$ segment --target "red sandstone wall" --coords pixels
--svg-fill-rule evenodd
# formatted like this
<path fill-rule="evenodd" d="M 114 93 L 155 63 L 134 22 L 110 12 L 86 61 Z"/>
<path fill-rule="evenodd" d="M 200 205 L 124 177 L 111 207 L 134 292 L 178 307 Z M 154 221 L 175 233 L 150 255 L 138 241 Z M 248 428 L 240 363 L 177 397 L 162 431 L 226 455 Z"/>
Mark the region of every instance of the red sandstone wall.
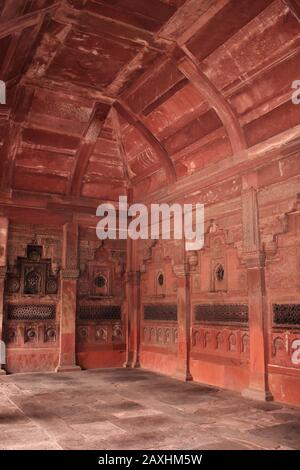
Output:
<path fill-rule="evenodd" d="M 140 253 L 142 265 L 141 292 L 142 301 L 141 316 L 141 335 L 140 362 L 141 366 L 147 369 L 171 375 L 175 375 L 177 366 L 178 328 L 176 318 L 168 317 L 170 313 L 170 306 L 177 306 L 177 281 L 172 268 L 172 258 L 173 242 L 161 242 L 159 241 L 152 246 L 147 244 L 142 248 Z M 149 319 L 145 318 L 145 306 L 152 306 L 152 315 Z M 163 282 L 159 283 L 159 276 L 162 276 Z"/>
<path fill-rule="evenodd" d="M 81 229 L 79 245 L 80 273 L 78 285 L 77 310 L 77 331 L 76 354 L 78 363 L 83 369 L 106 367 L 121 367 L 125 361 L 124 297 L 125 291 L 124 277 L 126 257 L 125 244 L 120 242 L 108 241 L 102 246 L 100 241 L 96 237 L 95 230 L 87 230 Z M 98 276 L 104 276 L 107 284 L 101 288 L 95 288 L 95 280 Z"/>

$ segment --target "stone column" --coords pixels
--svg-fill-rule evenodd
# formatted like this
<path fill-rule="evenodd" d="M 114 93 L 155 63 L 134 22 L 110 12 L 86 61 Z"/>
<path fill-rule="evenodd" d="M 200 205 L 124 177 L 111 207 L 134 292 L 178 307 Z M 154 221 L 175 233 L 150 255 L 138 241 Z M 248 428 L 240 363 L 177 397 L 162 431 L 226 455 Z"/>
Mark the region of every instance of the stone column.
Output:
<path fill-rule="evenodd" d="M 140 367 L 139 355 L 140 351 L 140 333 L 141 323 L 140 318 L 141 314 L 140 271 L 128 271 L 126 275 L 126 310 L 127 314 L 126 337 L 126 362 L 124 363 L 124 367 L 136 368 Z"/>
<path fill-rule="evenodd" d="M 7 268 L 7 254 L 8 232 L 9 222 L 7 218 L 3 217 L 0 217 L 0 340 L 4 341 L 4 295 L 5 283 Z M 4 374 L 6 373 L 2 366 L 0 364 L 0 374 Z"/>
<path fill-rule="evenodd" d="M 190 277 L 189 266 L 187 262 L 182 263 L 184 264 L 176 264 L 173 269 L 177 279 L 177 310 L 178 332 L 178 349 L 176 378 L 185 381 L 192 380 L 189 365 L 191 333 L 190 335 L 191 323 L 191 304 Z"/>
<path fill-rule="evenodd" d="M 60 288 L 61 304 L 60 331 L 60 346 L 59 363 L 55 372 L 64 372 L 80 370 L 80 367 L 76 365 L 75 344 L 76 346 L 76 315 L 77 293 L 77 281 L 79 276 L 78 261 L 78 224 L 66 223 L 63 228 L 63 253 Z"/>
<path fill-rule="evenodd" d="M 267 326 L 268 324 L 268 309 L 265 282 L 265 257 L 260 245 L 259 223 L 257 193 L 255 182 L 255 175 L 249 175 L 243 182 L 242 204 L 244 245 L 243 246 L 243 257 L 247 268 L 248 284 L 249 333 L 250 337 L 250 374 L 249 387 L 243 391 L 243 396 L 253 399 L 268 401 L 273 399 L 269 389 L 267 368 L 268 360 Z"/>

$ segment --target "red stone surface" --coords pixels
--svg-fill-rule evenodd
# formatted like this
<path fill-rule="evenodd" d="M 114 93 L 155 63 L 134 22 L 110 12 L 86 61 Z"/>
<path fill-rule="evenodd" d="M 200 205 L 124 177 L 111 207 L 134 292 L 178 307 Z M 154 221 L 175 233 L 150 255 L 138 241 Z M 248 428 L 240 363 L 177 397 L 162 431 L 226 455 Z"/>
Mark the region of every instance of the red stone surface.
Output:
<path fill-rule="evenodd" d="M 7 372 L 122 366 L 147 368 L 185 380 L 194 380 L 238 391 L 249 397 L 300 405 L 300 364 L 292 362 L 293 342 L 300 339 L 299 317 L 283 323 L 275 323 L 273 305 L 285 305 L 286 310 L 300 304 L 300 202 L 299 198 L 300 176 L 300 105 L 292 104 L 292 82 L 300 79 L 299 43 L 300 17 L 299 0 L 202 2 L 198 0 L 111 1 L 106 0 L 58 2 L 47 0 L 36 2 L 0 1 L 0 77 L 7 85 L 7 104 L 0 106 L 0 337 L 7 342 Z M 133 202 L 205 203 L 205 247 L 189 254 L 178 241 L 140 242 L 109 241 L 102 244 L 95 236 L 96 208 L 101 201 L 116 203 L 120 195 L 128 195 Z M 48 293 L 39 286 L 38 293 L 24 294 L 24 272 L 20 273 L 19 264 L 33 240 L 43 249 L 42 258 L 49 260 L 49 279 L 58 278 L 57 292 Z M 217 321 L 197 320 L 195 310 L 199 304 L 226 310 L 227 305 L 247 305 L 249 322 L 222 318 Z M 45 304 L 55 305 L 55 319 L 8 319 L 8 305 L 36 307 Z M 163 316 L 148 320 L 144 317 L 144 306 L 176 305 L 177 319 L 167 320 Z M 101 308 L 119 307 L 121 316 L 95 319 L 93 312 Z M 95 291 L 95 275 L 103 275 L 107 281 L 102 291 Z M 81 308 L 90 308 L 88 317 L 80 317 Z M 225 273 L 219 280 L 216 269 L 221 265 Z M 165 276 L 163 285 L 158 284 L 158 274 Z M 30 339 L 27 334 L 30 328 L 37 333 Z M 47 337 L 49 328 L 56 334 Z M 20 282 L 19 288 L 8 287 Z"/>

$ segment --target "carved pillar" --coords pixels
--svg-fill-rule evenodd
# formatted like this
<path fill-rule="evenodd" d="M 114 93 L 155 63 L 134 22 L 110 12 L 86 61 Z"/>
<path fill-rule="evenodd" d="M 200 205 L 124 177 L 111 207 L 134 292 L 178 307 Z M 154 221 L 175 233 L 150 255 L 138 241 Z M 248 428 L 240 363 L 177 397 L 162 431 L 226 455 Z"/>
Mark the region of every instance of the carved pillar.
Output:
<path fill-rule="evenodd" d="M 183 264 L 176 264 L 173 269 L 177 279 L 177 310 L 178 332 L 178 348 L 176 377 L 181 380 L 185 381 L 192 380 L 189 365 L 191 333 L 190 335 L 191 323 L 191 304 L 190 275 L 188 263 L 184 262 Z"/>
<path fill-rule="evenodd" d="M 7 253 L 8 233 L 8 229 L 9 223 L 7 218 L 0 217 L 0 340 L 4 340 L 4 295 L 5 281 L 7 269 Z M 4 374 L 6 373 L 2 366 L 0 364 L 0 374 Z"/>
<path fill-rule="evenodd" d="M 60 290 L 61 300 L 60 336 L 60 346 L 59 363 L 55 372 L 63 372 L 80 370 L 80 367 L 76 365 L 75 345 L 76 337 L 76 311 L 77 289 L 77 281 L 79 276 L 78 263 L 78 224 L 66 223 L 63 228 L 63 253 Z"/>
<path fill-rule="evenodd" d="M 250 379 L 248 389 L 243 391 L 243 395 L 249 398 L 268 401 L 273 398 L 269 390 L 267 366 L 268 362 L 267 332 L 268 320 L 268 309 L 265 284 L 265 257 L 260 245 L 257 191 L 255 184 L 255 175 L 251 175 L 244 179 L 244 189 L 242 197 L 243 233 L 244 238 L 243 257 L 247 268 L 248 282 L 249 333 L 250 337 Z"/>
<path fill-rule="evenodd" d="M 126 300 L 127 304 L 126 309 L 127 314 L 126 329 L 126 360 L 124 367 L 139 368 L 140 366 L 139 356 L 140 348 L 141 303 L 140 282 L 140 271 L 128 271 L 126 277 Z"/>

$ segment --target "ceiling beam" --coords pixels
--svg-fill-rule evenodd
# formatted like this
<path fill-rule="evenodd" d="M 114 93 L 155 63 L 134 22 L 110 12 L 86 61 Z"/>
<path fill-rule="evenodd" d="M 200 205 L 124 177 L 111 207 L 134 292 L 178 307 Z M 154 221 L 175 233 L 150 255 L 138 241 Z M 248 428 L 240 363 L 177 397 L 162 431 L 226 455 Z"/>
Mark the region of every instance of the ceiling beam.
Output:
<path fill-rule="evenodd" d="M 60 2 L 57 2 L 52 5 L 48 7 L 29 13 L 18 18 L 14 18 L 8 21 L 0 23 L 0 39 L 18 31 L 23 30 L 26 28 L 34 26 L 39 23 L 42 23 L 44 17 L 47 13 L 55 11 L 58 6 L 59 6 Z"/>
<path fill-rule="evenodd" d="M 80 197 L 84 176 L 87 169 L 90 158 L 94 151 L 96 143 L 111 106 L 97 102 L 93 110 L 92 114 L 83 136 L 76 155 L 74 168 L 69 182 L 67 194 Z"/>
<path fill-rule="evenodd" d="M 117 142 L 120 157 L 122 161 L 123 165 L 123 171 L 124 177 L 128 182 L 130 179 L 130 173 L 131 171 L 129 166 L 127 157 L 123 142 L 121 128 L 119 120 L 119 117 L 117 112 L 116 109 L 112 108 L 111 113 L 112 122 L 113 128 L 113 132 Z"/>
<path fill-rule="evenodd" d="M 165 171 L 167 179 L 171 183 L 176 181 L 177 179 L 175 168 L 173 163 L 168 153 L 162 144 L 154 135 L 147 126 L 142 118 L 134 113 L 125 103 L 119 100 L 114 103 L 114 107 L 124 119 L 138 131 L 142 134 L 159 159 Z"/>
<path fill-rule="evenodd" d="M 299 22 L 300 20 L 300 0 L 284 0 L 284 1 L 289 8 L 291 12 L 296 18 Z"/>
<path fill-rule="evenodd" d="M 185 56 L 177 62 L 177 66 L 180 71 L 200 93 L 201 95 L 209 104 L 213 108 L 223 124 L 224 127 L 230 140 L 233 153 L 238 153 L 246 148 L 246 142 L 244 134 L 238 118 L 229 104 L 221 93 L 201 70 L 197 63 L 195 58 L 191 58 L 191 54 L 186 52 L 186 48 L 182 48 Z"/>

